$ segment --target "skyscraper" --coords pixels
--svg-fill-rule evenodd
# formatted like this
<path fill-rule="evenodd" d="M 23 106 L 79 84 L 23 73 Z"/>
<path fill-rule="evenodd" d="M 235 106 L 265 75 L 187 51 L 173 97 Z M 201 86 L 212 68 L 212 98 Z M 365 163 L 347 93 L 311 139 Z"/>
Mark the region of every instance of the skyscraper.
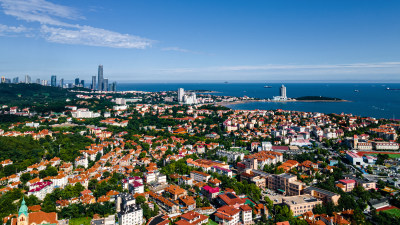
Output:
<path fill-rule="evenodd" d="M 1 83 L 5 83 L 6 78 L 3 76 L 1 78 Z"/>
<path fill-rule="evenodd" d="M 85 87 L 85 83 L 84 80 L 81 80 L 80 83 L 82 87 Z"/>
<path fill-rule="evenodd" d="M 25 75 L 25 83 L 27 84 L 31 83 L 31 77 L 29 75 Z"/>
<path fill-rule="evenodd" d="M 280 95 L 282 98 L 283 99 L 287 99 L 286 90 L 286 88 L 283 84 L 280 89 Z"/>
<path fill-rule="evenodd" d="M 56 79 L 57 81 L 56 75 L 52 75 L 51 78 L 51 85 L 52 87 L 56 87 L 57 86 L 57 82 Z"/>
<path fill-rule="evenodd" d="M 64 78 L 60 79 L 60 83 L 59 84 L 62 89 L 64 86 L 64 79 L 62 79 Z"/>
<path fill-rule="evenodd" d="M 103 74 L 103 65 L 99 65 L 98 68 L 98 90 L 103 91 L 103 88 L 105 88 L 108 86 L 104 85 Z"/>
<path fill-rule="evenodd" d="M 110 91 L 116 92 L 116 88 L 117 84 L 118 83 L 114 82 L 109 86 L 111 86 Z"/>
<path fill-rule="evenodd" d="M 185 93 L 184 94 L 184 89 L 183 88 L 179 88 L 178 91 L 178 100 L 179 102 L 183 102 L 184 95 Z"/>
<path fill-rule="evenodd" d="M 37 78 L 36 80 L 36 84 L 41 84 L 41 82 L 40 78 Z"/>
<path fill-rule="evenodd" d="M 92 90 L 96 90 L 97 89 L 96 82 L 96 76 L 92 76 L 92 84 L 91 88 Z"/>
<path fill-rule="evenodd" d="M 75 86 L 79 86 L 80 81 L 79 80 L 81 79 L 77 78 L 75 80 Z"/>
<path fill-rule="evenodd" d="M 19 84 L 19 77 L 14 77 L 13 79 L 13 83 L 17 84 L 18 82 Z"/>
<path fill-rule="evenodd" d="M 108 91 L 108 79 L 103 79 L 103 87 L 102 91 Z"/>

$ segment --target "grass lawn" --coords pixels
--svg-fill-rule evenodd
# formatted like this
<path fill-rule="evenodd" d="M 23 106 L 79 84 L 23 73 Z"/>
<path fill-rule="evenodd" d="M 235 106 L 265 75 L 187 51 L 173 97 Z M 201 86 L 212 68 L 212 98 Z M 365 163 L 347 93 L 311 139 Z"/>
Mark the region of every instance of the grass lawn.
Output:
<path fill-rule="evenodd" d="M 210 219 L 208 219 L 208 225 L 217 225 L 219 224 L 214 221 Z"/>
<path fill-rule="evenodd" d="M 388 158 L 395 158 L 393 159 L 400 158 L 400 154 L 386 154 L 390 157 Z M 377 154 L 370 154 L 368 155 L 372 155 L 376 157 L 377 157 Z"/>
<path fill-rule="evenodd" d="M 394 215 L 398 217 L 400 217 L 400 209 L 398 209 L 394 208 L 394 209 L 385 210 L 384 212 L 386 212 Z"/>
<path fill-rule="evenodd" d="M 389 158 L 400 158 L 400 154 L 388 154 L 389 156 Z"/>
<path fill-rule="evenodd" d="M 69 221 L 69 225 L 90 225 L 91 219 L 92 218 L 81 217 L 83 218 L 74 218 L 70 220 Z"/>

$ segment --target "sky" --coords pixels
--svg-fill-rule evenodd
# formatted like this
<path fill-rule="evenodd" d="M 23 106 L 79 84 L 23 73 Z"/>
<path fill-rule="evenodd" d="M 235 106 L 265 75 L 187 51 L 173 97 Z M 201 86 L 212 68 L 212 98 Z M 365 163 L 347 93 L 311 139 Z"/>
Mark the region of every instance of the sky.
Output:
<path fill-rule="evenodd" d="M 400 82 L 400 0 L 307 0 L 303 1 L 295 0 L 196 0 L 130 0 L 84 0 L 0 0 L 0 76 L 11 77 L 29 75 L 34 78 L 49 79 L 52 74 L 70 81 L 77 77 L 90 81 L 92 75 L 96 75 L 98 64 L 104 65 L 104 76 L 112 81 L 125 82 L 218 82 L 223 81 L 246 82 L 278 82 L 282 81 L 321 82 Z"/>

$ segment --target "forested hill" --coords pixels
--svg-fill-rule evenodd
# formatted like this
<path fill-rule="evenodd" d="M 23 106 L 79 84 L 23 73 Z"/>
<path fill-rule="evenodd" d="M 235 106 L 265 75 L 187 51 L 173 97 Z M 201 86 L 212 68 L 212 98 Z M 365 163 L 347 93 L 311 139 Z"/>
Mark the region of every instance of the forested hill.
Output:
<path fill-rule="evenodd" d="M 66 98 L 72 98 L 76 95 L 69 92 L 65 89 L 57 87 L 44 86 L 37 84 L 0 84 L 0 105 L 5 105 L 23 107 L 31 107 L 37 111 L 43 111 L 47 110 L 58 111 L 64 109 L 64 105 Z"/>

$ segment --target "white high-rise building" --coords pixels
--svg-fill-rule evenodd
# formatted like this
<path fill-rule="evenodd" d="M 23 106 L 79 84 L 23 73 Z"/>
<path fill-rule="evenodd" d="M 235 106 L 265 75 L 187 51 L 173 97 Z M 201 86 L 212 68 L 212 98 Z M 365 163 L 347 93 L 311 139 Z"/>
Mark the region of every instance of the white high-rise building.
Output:
<path fill-rule="evenodd" d="M 286 89 L 286 88 L 283 84 L 280 88 L 280 95 L 278 96 L 274 96 L 273 99 L 275 101 L 284 101 L 288 100 L 287 98 Z"/>
<path fill-rule="evenodd" d="M 25 75 L 25 83 L 27 84 L 31 83 L 31 77 L 29 75 Z"/>
<path fill-rule="evenodd" d="M 283 99 L 287 99 L 286 90 L 286 88 L 283 84 L 280 89 L 280 95 Z"/>
<path fill-rule="evenodd" d="M 196 95 L 194 92 L 190 94 L 189 93 L 184 95 L 184 103 L 187 104 L 197 104 L 197 100 Z"/>
<path fill-rule="evenodd" d="M 183 88 L 179 88 L 178 91 L 178 100 L 179 102 L 183 102 L 185 93 Z"/>

